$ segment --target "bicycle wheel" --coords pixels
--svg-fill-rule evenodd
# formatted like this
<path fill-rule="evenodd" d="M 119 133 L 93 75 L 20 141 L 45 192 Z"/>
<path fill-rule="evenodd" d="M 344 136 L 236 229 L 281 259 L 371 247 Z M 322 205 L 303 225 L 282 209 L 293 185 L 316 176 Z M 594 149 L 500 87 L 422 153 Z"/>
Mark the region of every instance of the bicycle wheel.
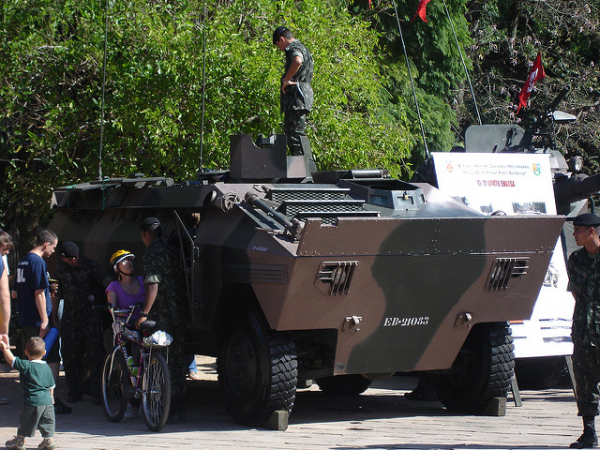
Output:
<path fill-rule="evenodd" d="M 119 350 L 108 355 L 107 356 L 104 363 L 102 377 L 102 390 L 103 410 L 108 420 L 112 422 L 118 422 L 123 418 L 126 408 L 128 399 L 125 393 L 126 386 L 129 382 L 128 377 L 128 372 L 123 355 Z"/>
<path fill-rule="evenodd" d="M 153 352 L 143 375 L 143 383 L 142 408 L 145 422 L 149 430 L 154 431 L 160 431 L 164 426 L 168 419 L 171 403 L 171 384 L 169 371 L 163 355 L 157 352 Z"/>

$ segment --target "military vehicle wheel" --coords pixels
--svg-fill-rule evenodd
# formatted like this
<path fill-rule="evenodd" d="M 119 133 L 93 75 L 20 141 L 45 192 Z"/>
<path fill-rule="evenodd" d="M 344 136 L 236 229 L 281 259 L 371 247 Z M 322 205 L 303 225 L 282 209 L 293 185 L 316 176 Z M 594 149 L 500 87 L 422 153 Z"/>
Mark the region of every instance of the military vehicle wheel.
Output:
<path fill-rule="evenodd" d="M 348 396 L 359 395 L 366 391 L 373 381 L 358 374 L 354 374 L 352 375 L 342 375 L 317 379 L 316 382 L 323 393 L 336 396 Z"/>
<path fill-rule="evenodd" d="M 465 413 L 475 414 L 483 412 L 494 397 L 506 397 L 510 386 L 510 382 L 514 372 L 514 356 L 511 332 L 507 323 L 493 323 L 489 324 L 478 324 L 472 329 L 448 374 L 439 374 L 435 376 L 435 388 L 441 402 L 450 410 Z"/>
<path fill-rule="evenodd" d="M 271 332 L 255 311 L 249 310 L 231 320 L 221 342 L 217 364 L 220 384 L 224 392 L 226 404 L 229 413 L 235 421 L 243 425 L 260 426 L 277 410 L 284 410 L 291 412 L 294 404 L 298 377 L 297 361 L 295 344 L 291 334 Z"/>
<path fill-rule="evenodd" d="M 518 384 L 520 389 L 542 390 L 554 387 L 566 376 L 568 376 L 568 371 L 564 356 L 547 356 L 549 357 L 520 358 L 515 361 L 515 371 Z"/>

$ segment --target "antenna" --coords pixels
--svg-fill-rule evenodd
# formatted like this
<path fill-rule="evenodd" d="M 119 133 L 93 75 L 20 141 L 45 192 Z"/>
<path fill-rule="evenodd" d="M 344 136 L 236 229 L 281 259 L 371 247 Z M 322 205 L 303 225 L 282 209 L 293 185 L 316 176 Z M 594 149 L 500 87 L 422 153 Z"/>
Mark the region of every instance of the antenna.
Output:
<path fill-rule="evenodd" d="M 102 86 L 101 111 L 100 128 L 99 156 L 98 167 L 98 179 L 101 180 L 103 176 L 102 172 L 103 136 L 104 132 L 105 102 L 106 75 L 107 53 L 107 43 L 108 21 L 108 16 L 109 0 L 106 0 L 105 13 L 105 24 L 104 47 L 103 63 Z"/>
<path fill-rule="evenodd" d="M 421 116 L 415 88 L 409 60 L 403 35 L 398 14 L 397 8 L 395 0 L 393 2 L 395 14 L 399 31 L 404 53 L 412 90 L 417 113 L 421 131 L 424 147 L 426 159 L 430 157 L 428 149 L 422 120 Z"/>
<path fill-rule="evenodd" d="M 445 11 L 450 24 L 455 40 L 456 44 L 461 60 L 468 82 L 474 105 L 479 124 L 482 125 L 482 122 L 478 108 L 477 103 L 471 81 L 464 59 L 452 21 L 445 0 L 443 0 Z"/>
<path fill-rule="evenodd" d="M 203 141 L 204 131 L 205 109 L 206 76 L 206 0 L 203 0 L 203 17 L 202 21 L 203 33 L 203 61 L 202 84 L 202 94 L 201 117 L 201 139 L 200 146 L 199 167 L 199 171 L 202 171 L 203 159 Z"/>

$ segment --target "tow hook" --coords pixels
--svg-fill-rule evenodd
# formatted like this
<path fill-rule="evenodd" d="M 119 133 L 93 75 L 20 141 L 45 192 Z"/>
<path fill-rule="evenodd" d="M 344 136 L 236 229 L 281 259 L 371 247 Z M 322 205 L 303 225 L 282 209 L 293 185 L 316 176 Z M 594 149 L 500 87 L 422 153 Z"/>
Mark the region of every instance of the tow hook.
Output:
<path fill-rule="evenodd" d="M 454 326 L 456 328 L 469 328 L 472 326 L 472 322 L 473 318 L 472 314 L 467 312 L 462 312 L 457 315 L 456 320 Z"/>

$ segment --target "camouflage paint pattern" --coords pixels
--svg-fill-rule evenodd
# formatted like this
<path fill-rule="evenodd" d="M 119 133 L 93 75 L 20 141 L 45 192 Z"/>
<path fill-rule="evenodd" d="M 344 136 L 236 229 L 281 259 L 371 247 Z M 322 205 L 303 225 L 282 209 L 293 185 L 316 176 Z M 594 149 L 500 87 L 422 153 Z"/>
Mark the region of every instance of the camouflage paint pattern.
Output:
<path fill-rule="evenodd" d="M 282 185 L 214 182 L 173 184 L 169 179 L 118 180 L 60 188 L 54 191 L 53 208 L 59 212 L 49 227 L 79 244 L 83 253 L 99 261 L 106 261 L 115 249 L 126 248 L 141 256 L 143 250 L 138 231 L 139 222 L 149 215 L 160 217 L 166 242 L 178 242 L 176 212 L 181 216 L 189 211 L 202 213 L 195 245 L 199 252 L 193 272 L 194 298 L 183 299 L 189 309 L 193 335 L 213 338 L 237 301 L 247 298 L 257 302 L 272 330 L 290 330 L 306 338 L 311 330 L 329 330 L 333 337 L 334 361 L 327 369 L 332 374 L 357 373 L 383 373 L 450 368 L 474 323 L 527 319 L 531 312 L 564 220 L 563 216 L 488 217 L 477 213 L 427 185 L 408 185 L 412 191 L 422 193 L 423 205 L 417 209 L 387 208 L 364 196 L 364 208 L 376 216 L 340 217 L 331 222 L 309 217 L 302 221 L 297 240 L 286 236 L 286 227 L 269 214 L 243 200 L 249 191 L 278 209 L 281 203 L 271 199 L 272 189 Z M 379 180 L 358 186 L 351 196 L 356 199 L 360 192 L 386 191 L 386 183 Z M 317 191 L 340 188 L 334 184 L 315 184 L 306 189 Z M 196 352 L 214 353 L 214 349 L 197 346 Z M 389 190 L 397 189 L 397 179 Z M 398 196 L 407 199 L 406 190 Z"/>

